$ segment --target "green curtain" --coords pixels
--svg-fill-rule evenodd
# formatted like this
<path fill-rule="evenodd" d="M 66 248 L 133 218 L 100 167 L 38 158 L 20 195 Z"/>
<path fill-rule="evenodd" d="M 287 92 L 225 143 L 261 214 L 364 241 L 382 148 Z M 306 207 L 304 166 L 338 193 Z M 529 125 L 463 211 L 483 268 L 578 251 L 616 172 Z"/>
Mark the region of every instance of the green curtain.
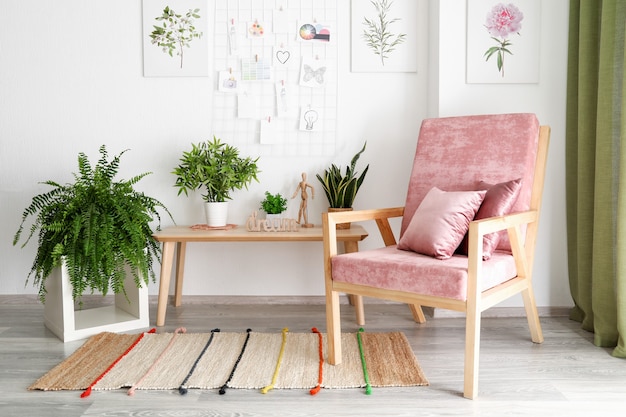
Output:
<path fill-rule="evenodd" d="M 626 358 L 626 132 L 626 117 L 624 112 L 626 80 L 624 76 L 626 4 L 625 0 L 570 0 L 566 130 L 567 240 L 570 290 L 575 304 L 570 317 L 581 322 L 583 329 L 594 332 L 594 344 L 603 347 L 614 347 L 612 355 Z"/>

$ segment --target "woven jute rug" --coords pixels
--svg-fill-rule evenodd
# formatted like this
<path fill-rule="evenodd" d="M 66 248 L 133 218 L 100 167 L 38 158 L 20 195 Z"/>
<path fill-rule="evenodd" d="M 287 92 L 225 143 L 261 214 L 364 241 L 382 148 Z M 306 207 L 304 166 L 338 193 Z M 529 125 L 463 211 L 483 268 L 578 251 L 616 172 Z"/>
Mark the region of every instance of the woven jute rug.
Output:
<path fill-rule="evenodd" d="M 138 390 L 177 390 L 184 395 L 188 389 L 218 389 L 223 395 L 228 388 L 259 389 L 265 393 L 272 389 L 308 389 L 313 395 L 321 389 L 354 388 L 365 388 L 368 394 L 373 387 L 411 386 L 429 385 L 404 334 L 400 332 L 378 333 L 359 332 L 342 334 L 343 362 L 334 367 L 326 362 L 326 336 L 315 329 L 310 333 L 292 333 L 285 329 L 279 333 L 259 333 L 249 330 L 241 333 L 221 332 L 217 329 L 207 333 L 185 333 L 183 328 L 173 333 L 118 334 L 106 332 L 93 336 L 70 356 L 30 386 L 29 390 L 85 390 L 81 396 L 87 396 L 94 390 L 111 390 L 129 388 L 129 395 Z"/>

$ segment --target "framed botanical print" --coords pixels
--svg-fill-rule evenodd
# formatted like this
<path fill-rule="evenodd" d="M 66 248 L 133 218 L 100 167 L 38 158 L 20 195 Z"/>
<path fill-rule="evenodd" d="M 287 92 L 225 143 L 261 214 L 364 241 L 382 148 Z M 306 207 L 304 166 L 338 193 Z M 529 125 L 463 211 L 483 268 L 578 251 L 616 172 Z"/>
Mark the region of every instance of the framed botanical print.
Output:
<path fill-rule="evenodd" d="M 539 83 L 540 31 L 541 27 L 540 8 L 540 0 L 513 0 L 507 3 L 496 0 L 467 0 L 467 83 Z"/>

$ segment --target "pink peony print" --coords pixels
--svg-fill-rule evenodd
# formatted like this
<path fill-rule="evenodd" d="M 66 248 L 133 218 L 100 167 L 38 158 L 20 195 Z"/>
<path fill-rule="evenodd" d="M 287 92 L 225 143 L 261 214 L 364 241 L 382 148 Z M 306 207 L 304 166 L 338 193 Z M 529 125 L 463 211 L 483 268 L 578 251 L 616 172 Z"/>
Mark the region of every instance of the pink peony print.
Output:
<path fill-rule="evenodd" d="M 512 54 L 508 47 L 512 45 L 508 38 L 510 34 L 515 34 L 519 35 L 521 28 L 521 22 L 524 16 L 522 12 L 512 3 L 505 5 L 502 3 L 497 3 L 487 15 L 485 26 L 491 37 L 499 45 L 489 48 L 484 54 L 487 62 L 495 53 L 497 57 L 497 68 L 503 78 L 504 76 L 504 53 Z"/>

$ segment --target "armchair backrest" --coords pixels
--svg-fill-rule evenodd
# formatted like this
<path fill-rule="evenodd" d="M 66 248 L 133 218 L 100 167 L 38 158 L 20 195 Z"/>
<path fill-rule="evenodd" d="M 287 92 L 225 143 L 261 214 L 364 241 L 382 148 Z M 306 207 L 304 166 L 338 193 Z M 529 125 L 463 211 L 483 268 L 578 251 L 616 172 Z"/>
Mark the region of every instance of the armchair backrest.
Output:
<path fill-rule="evenodd" d="M 426 119 L 422 122 L 412 171 L 410 179 L 401 230 L 403 234 L 411 220 L 415 211 L 429 190 L 435 186 L 444 191 L 462 191 L 473 190 L 481 180 L 492 184 L 523 178 L 521 192 L 512 212 L 528 210 L 530 205 L 540 125 L 535 115 L 527 113 L 482 115 Z"/>

